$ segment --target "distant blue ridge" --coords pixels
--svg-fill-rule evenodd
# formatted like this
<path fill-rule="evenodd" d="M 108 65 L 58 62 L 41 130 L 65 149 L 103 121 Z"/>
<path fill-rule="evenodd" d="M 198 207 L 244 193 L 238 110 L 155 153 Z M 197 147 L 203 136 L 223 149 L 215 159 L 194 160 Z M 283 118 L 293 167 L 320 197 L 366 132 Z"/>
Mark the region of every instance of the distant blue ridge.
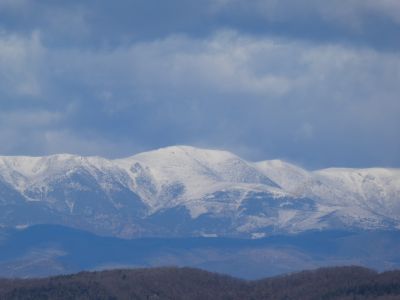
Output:
<path fill-rule="evenodd" d="M 183 258 L 180 262 L 179 257 L 189 253 L 194 256 L 197 251 L 209 251 L 221 253 L 242 253 L 248 253 L 249 257 L 244 259 L 252 260 L 251 250 L 269 249 L 277 249 L 283 253 L 300 253 L 315 262 L 323 265 L 333 259 L 339 261 L 351 258 L 363 265 L 363 259 L 369 260 L 371 256 L 375 256 L 375 268 L 381 263 L 384 269 L 383 261 L 387 261 L 388 257 L 377 243 L 388 245 L 400 249 L 400 231 L 343 231 L 339 230 L 321 231 L 310 231 L 292 235 L 279 235 L 258 239 L 222 238 L 191 237 L 185 238 L 140 238 L 131 240 L 100 236 L 84 231 L 57 225 L 37 225 L 22 229 L 2 229 L 0 244 L 0 267 L 4 264 L 8 266 L 23 260 L 29 260 L 33 253 L 44 253 L 47 249 L 60 250 L 65 255 L 56 255 L 52 259 L 66 268 L 61 273 L 68 273 L 77 271 L 90 270 L 109 265 L 134 266 L 150 266 L 163 265 L 162 261 L 154 264 L 154 258 L 170 255 L 174 256 L 178 265 L 193 265 Z M 222 271 L 229 274 L 249 278 L 258 278 L 259 270 L 245 274 L 232 273 L 229 268 L 222 267 Z M 400 267 L 400 252 L 394 257 L 390 257 L 392 266 Z M 211 257 L 209 262 L 204 262 L 208 269 L 213 270 L 213 262 Z M 287 270 L 298 271 L 288 262 Z M 32 274 L 24 274 L 24 277 L 35 276 L 35 270 L 31 270 Z M 214 262 L 215 266 L 221 267 L 223 260 Z M 13 275 L 2 272 L 0 276 Z M 364 265 L 372 267 L 367 261 Z M 264 275 L 274 275 L 270 274 L 266 270 Z"/>

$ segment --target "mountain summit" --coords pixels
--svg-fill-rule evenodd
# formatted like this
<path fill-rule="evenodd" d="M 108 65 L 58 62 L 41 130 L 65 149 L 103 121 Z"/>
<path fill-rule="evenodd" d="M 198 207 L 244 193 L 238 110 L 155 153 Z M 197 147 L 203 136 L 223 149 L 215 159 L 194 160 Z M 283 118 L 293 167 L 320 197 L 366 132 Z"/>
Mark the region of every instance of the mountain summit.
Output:
<path fill-rule="evenodd" d="M 0 225 L 7 227 L 18 227 L 39 224 L 59 224 L 87 230 L 98 234 L 125 237 L 150 236 L 234 236 L 256 238 L 279 233 L 294 233 L 308 230 L 339 229 L 347 228 L 358 229 L 400 229 L 400 170 L 379 168 L 363 169 L 329 169 L 309 171 L 283 161 L 276 160 L 259 162 L 249 162 L 227 151 L 201 149 L 187 146 L 174 146 L 138 154 L 127 158 L 110 160 L 99 157 L 85 157 L 65 154 L 42 157 L 0 157 Z"/>

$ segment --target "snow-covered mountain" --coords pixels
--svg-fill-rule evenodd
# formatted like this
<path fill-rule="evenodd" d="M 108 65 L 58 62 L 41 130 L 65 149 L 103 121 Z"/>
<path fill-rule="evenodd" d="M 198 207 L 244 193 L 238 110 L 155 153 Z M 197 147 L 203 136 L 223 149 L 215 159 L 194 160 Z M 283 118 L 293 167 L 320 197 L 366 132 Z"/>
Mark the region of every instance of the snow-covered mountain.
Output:
<path fill-rule="evenodd" d="M 311 171 L 277 160 L 252 163 L 226 151 L 208 150 L 185 146 L 175 146 L 138 154 L 124 159 L 109 160 L 98 157 L 84 157 L 72 155 L 55 155 L 44 157 L 0 157 L 0 225 L 17 227 L 35 224 L 61 224 L 91 231 L 99 234 L 125 237 L 144 236 L 237 236 L 257 238 L 276 233 L 291 233 L 314 229 L 360 228 L 365 229 L 400 229 L 400 169 L 330 169 Z"/>

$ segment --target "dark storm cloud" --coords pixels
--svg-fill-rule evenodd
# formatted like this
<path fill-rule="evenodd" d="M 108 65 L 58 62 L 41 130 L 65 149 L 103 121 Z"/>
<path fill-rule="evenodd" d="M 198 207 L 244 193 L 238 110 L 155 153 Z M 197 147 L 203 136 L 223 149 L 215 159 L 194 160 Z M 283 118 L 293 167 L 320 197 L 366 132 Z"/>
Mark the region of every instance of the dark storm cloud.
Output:
<path fill-rule="evenodd" d="M 284 158 L 313 167 L 338 165 L 351 166 L 400 166 L 399 106 L 400 58 L 397 49 L 400 18 L 398 2 L 389 0 L 377 1 L 270 1 L 119 1 L 117 5 L 110 1 L 56 1 L 0 0 L 1 31 L 0 40 L 0 152 L 4 154 L 44 154 L 62 152 L 105 155 L 111 157 L 127 155 L 140 151 L 173 144 L 184 144 L 227 149 L 252 159 Z"/>

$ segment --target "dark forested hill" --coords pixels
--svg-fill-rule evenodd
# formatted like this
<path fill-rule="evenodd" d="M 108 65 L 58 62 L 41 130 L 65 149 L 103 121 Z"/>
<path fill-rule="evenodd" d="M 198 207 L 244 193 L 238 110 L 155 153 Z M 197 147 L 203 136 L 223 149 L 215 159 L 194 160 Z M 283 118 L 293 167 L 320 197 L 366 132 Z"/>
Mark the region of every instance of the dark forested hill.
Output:
<path fill-rule="evenodd" d="M 87 272 L 71 275 L 40 279 L 16 280 L 5 279 L 0 281 L 0 299 L 135 299 L 169 299 L 173 300 L 184 299 L 306 299 L 400 299 L 400 271 L 395 271 L 380 273 L 360 267 L 340 267 L 319 269 L 314 271 L 306 271 L 289 275 L 254 281 L 245 281 L 226 276 L 190 268 L 172 268 L 163 268 L 127 270 L 119 270 L 96 272 Z"/>

